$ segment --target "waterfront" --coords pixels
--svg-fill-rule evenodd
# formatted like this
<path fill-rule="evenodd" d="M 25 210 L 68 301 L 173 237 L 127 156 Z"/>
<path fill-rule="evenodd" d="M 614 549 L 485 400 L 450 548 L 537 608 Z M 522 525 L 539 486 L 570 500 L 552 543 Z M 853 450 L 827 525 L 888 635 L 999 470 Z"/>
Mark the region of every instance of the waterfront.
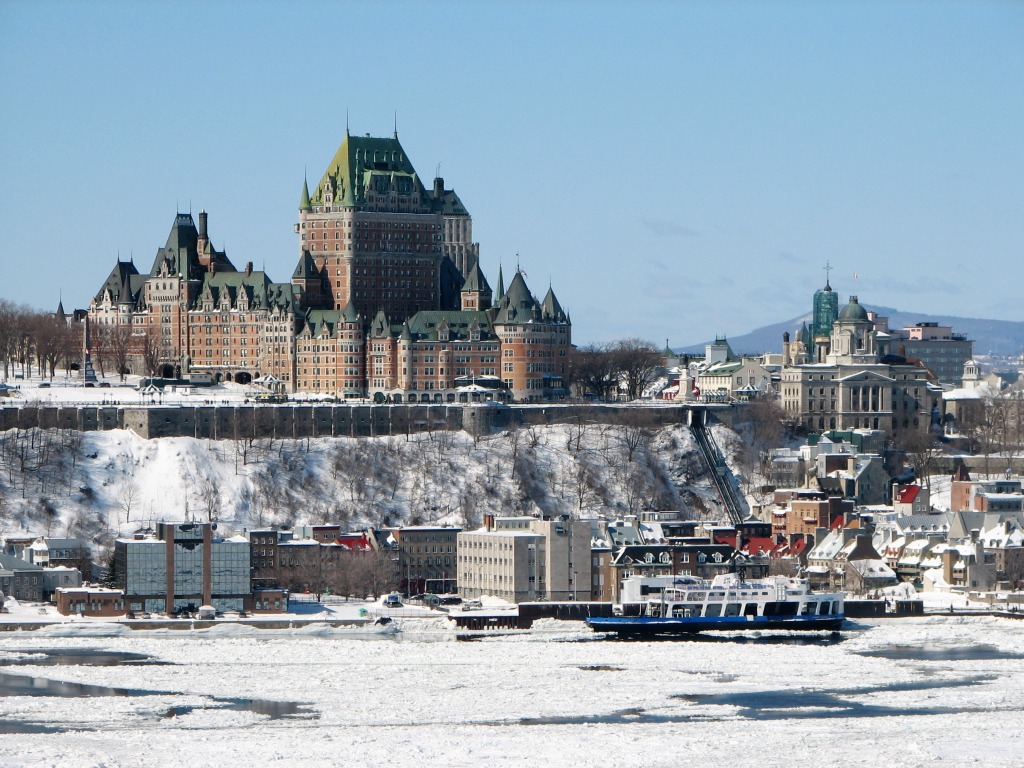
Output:
<path fill-rule="evenodd" d="M 599 639 L 575 622 L 544 622 L 533 632 L 459 643 L 442 625 L 409 620 L 400 635 L 370 639 L 340 630 L 286 633 L 227 628 L 222 633 L 134 632 L 112 636 L 54 637 L 30 631 L 0 636 L 0 766 L 271 765 L 425 765 L 606 765 L 618 761 L 647 765 L 877 765 L 924 766 L 947 760 L 990 766 L 1021 766 L 1024 711 L 1017 684 L 1024 674 L 1019 623 L 1002 619 L 954 616 L 862 623 L 852 631 L 795 640 L 769 633 L 738 638 L 706 636 L 694 641 L 629 642 Z"/>

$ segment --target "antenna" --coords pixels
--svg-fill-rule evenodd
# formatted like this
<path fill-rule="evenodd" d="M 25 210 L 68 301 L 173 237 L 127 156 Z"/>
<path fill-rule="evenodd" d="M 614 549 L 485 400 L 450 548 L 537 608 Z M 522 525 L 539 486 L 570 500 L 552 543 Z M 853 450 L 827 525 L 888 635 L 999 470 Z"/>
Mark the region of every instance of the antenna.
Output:
<path fill-rule="evenodd" d="M 397 119 L 397 110 L 395 110 L 394 113 L 394 138 L 396 139 L 398 138 Z"/>
<path fill-rule="evenodd" d="M 346 109 L 346 137 L 349 133 L 349 110 L 347 106 Z"/>

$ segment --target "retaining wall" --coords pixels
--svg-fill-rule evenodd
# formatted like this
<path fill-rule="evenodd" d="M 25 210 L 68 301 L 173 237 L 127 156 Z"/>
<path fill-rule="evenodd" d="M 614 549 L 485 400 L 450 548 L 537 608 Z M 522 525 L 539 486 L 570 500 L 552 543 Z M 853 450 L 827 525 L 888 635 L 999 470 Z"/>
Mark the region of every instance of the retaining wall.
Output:
<path fill-rule="evenodd" d="M 126 428 L 145 438 L 184 436 L 213 439 L 294 438 L 337 436 L 362 437 L 459 430 L 481 435 L 505 429 L 556 424 L 640 424 L 654 428 L 704 418 L 713 411 L 715 419 L 731 424 L 734 409 L 723 405 L 614 405 L 594 404 L 541 406 L 440 404 L 391 405 L 295 404 L 276 405 L 176 405 L 136 407 L 128 406 L 46 406 L 0 407 L 0 430 L 19 428 L 73 429 L 83 431 Z"/>

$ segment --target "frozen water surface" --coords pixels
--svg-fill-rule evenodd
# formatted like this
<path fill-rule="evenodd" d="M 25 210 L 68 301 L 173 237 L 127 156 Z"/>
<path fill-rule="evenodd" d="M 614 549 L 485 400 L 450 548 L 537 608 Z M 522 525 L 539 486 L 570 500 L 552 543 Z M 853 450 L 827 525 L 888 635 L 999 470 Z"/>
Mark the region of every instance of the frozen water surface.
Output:
<path fill-rule="evenodd" d="M 463 642 L 436 628 L 422 632 L 409 620 L 401 634 L 372 641 L 338 633 L 212 634 L 177 632 L 48 637 L 28 632 L 0 634 L 0 672 L 11 684 L 0 683 L 0 766 L 313 766 L 354 765 L 511 766 L 670 766 L 932 766 L 940 762 L 995 767 L 1024 766 L 1021 636 L 1024 623 L 992 618 L 929 617 L 864 624 L 858 631 L 792 642 L 775 635 L 669 642 L 627 642 L 598 639 L 576 623 L 550 623 L 538 632 Z M 32 696 L 16 688 L 32 684 Z"/>

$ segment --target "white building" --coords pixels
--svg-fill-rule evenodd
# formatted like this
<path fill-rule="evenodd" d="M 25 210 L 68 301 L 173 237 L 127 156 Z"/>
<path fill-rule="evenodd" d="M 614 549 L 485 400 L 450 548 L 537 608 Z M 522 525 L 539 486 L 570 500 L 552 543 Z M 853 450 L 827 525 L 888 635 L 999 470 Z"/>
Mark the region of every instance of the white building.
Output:
<path fill-rule="evenodd" d="M 591 521 L 569 520 L 542 520 L 531 517 L 492 518 L 488 516 L 485 527 L 477 530 L 460 532 L 458 536 L 458 581 L 461 594 L 469 599 L 487 595 L 514 602 L 589 599 L 591 579 Z"/>

